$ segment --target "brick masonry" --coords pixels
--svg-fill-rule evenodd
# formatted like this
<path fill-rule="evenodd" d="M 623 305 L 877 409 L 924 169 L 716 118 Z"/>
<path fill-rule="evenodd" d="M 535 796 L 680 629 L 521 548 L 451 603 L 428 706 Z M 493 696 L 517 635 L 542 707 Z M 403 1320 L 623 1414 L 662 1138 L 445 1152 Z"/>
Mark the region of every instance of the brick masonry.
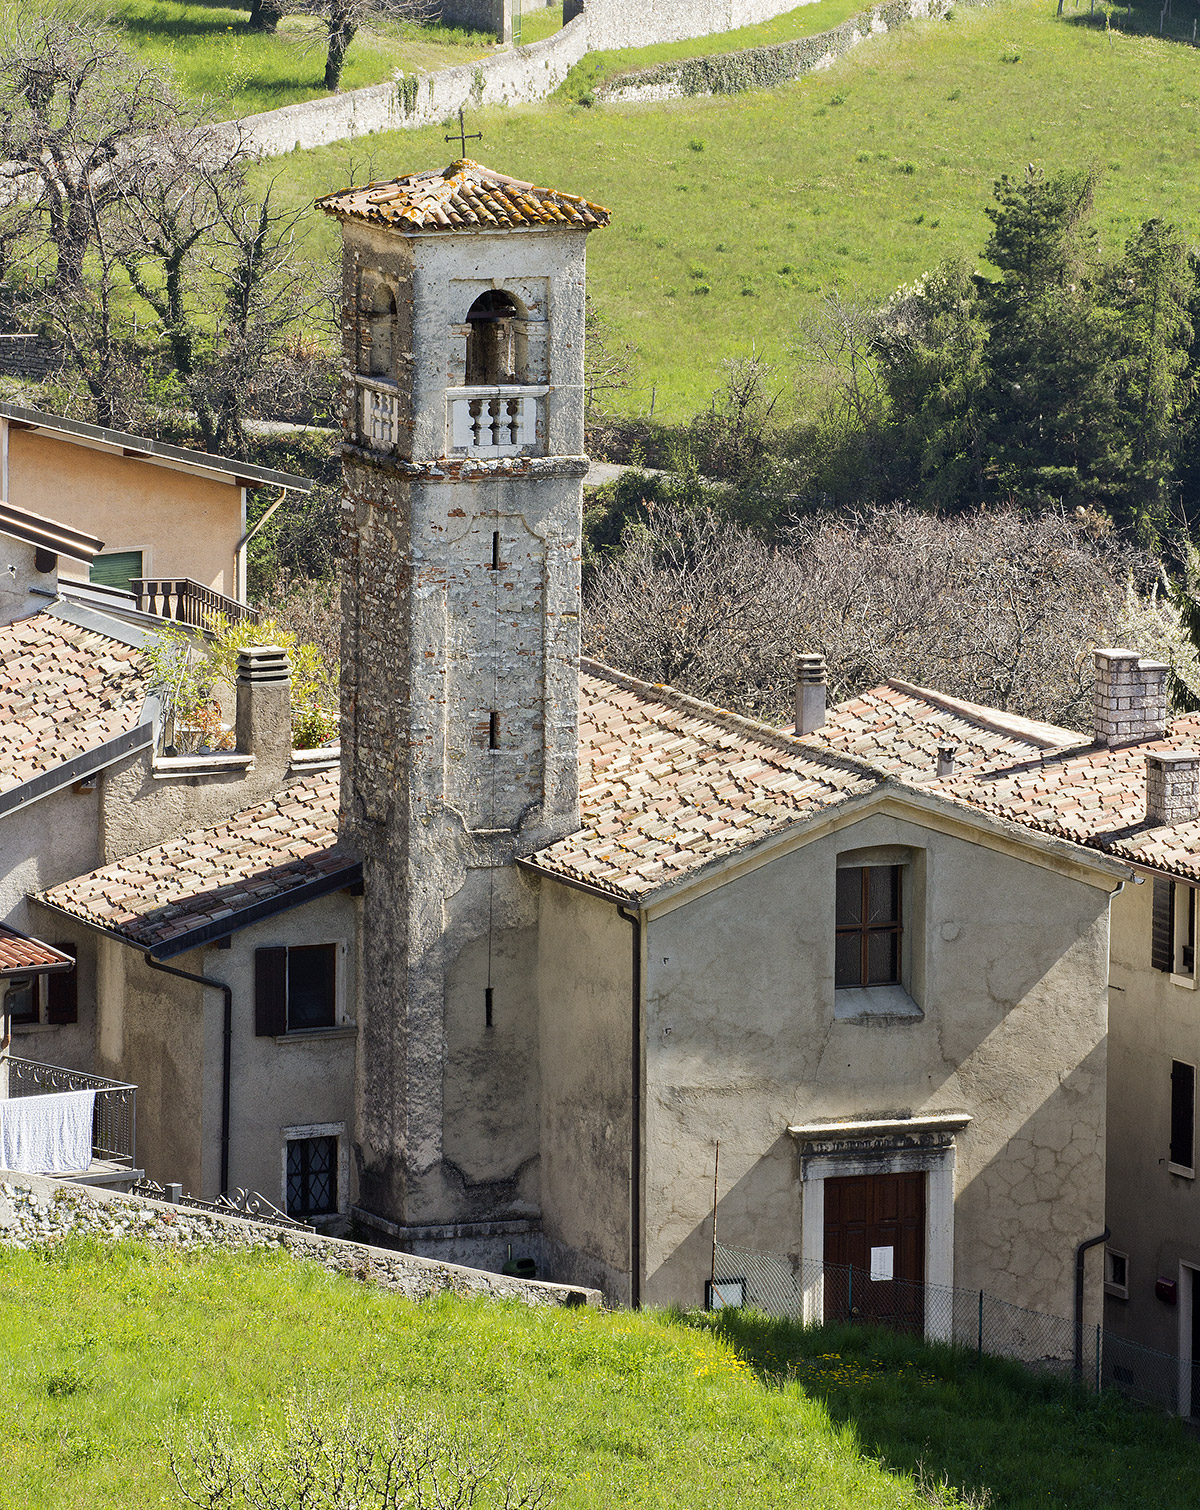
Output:
<path fill-rule="evenodd" d="M 1167 664 L 1140 658 L 1137 652 L 1123 649 L 1098 649 L 1095 653 L 1096 676 L 1094 737 L 1097 743 L 1111 746 L 1163 737 L 1167 726 Z"/>
<path fill-rule="evenodd" d="M 1163 826 L 1195 821 L 1200 815 L 1200 751 L 1186 749 L 1151 753 L 1146 755 L 1146 816 L 1148 822 Z"/>

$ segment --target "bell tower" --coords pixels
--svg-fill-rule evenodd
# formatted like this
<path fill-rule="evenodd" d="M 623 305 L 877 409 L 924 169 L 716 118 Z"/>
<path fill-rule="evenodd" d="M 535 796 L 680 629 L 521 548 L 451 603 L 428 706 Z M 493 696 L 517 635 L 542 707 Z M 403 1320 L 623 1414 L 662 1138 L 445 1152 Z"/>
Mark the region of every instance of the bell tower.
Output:
<path fill-rule="evenodd" d="M 317 201 L 343 228 L 343 517 L 342 826 L 364 861 L 357 1139 L 361 1209 L 413 1250 L 455 1252 L 465 1223 L 483 1244 L 538 1216 L 536 897 L 512 861 L 579 827 L 577 769 L 579 581 L 583 456 L 584 273 L 586 233 L 608 223 L 608 212 L 577 197 L 535 187 L 463 160 L 447 168 L 337 192 Z"/>

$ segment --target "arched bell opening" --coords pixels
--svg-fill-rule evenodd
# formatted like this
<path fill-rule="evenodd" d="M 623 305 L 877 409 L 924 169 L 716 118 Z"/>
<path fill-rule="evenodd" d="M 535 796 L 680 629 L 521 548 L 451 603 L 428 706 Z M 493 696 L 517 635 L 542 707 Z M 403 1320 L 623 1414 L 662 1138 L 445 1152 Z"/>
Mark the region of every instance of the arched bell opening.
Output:
<path fill-rule="evenodd" d="M 512 385 L 521 382 L 518 331 L 521 311 L 512 296 L 502 290 L 489 289 L 473 303 L 466 316 L 467 334 L 465 381 L 467 385 Z"/>
<path fill-rule="evenodd" d="M 364 329 L 364 350 L 361 355 L 360 370 L 372 376 L 388 378 L 394 377 L 394 359 L 397 330 L 397 305 L 393 291 L 385 283 L 376 283 L 372 291 L 369 307 L 365 310 Z"/>

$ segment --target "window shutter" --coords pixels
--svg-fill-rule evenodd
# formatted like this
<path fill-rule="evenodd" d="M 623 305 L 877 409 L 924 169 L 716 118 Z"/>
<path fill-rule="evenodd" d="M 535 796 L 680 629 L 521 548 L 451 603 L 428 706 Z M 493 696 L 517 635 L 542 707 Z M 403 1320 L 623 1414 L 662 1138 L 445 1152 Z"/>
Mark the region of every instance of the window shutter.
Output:
<path fill-rule="evenodd" d="M 255 950 L 255 1036 L 276 1036 L 286 1033 L 286 994 L 287 950 L 283 947 L 266 947 Z"/>
<path fill-rule="evenodd" d="M 49 975 L 46 979 L 47 989 L 46 1000 L 48 1024 L 72 1024 L 78 1021 L 78 989 L 77 968 L 69 972 Z M 52 947 L 75 958 L 75 947 L 72 943 L 58 942 Z"/>
<path fill-rule="evenodd" d="M 1173 909 L 1173 883 L 1155 878 L 1153 882 L 1152 907 L 1152 967 L 1170 973 L 1174 968 Z"/>
<path fill-rule="evenodd" d="M 1195 1066 L 1173 1060 L 1171 1076 L 1171 1122 L 1170 1163 L 1185 1169 L 1192 1169 L 1194 1164 Z"/>

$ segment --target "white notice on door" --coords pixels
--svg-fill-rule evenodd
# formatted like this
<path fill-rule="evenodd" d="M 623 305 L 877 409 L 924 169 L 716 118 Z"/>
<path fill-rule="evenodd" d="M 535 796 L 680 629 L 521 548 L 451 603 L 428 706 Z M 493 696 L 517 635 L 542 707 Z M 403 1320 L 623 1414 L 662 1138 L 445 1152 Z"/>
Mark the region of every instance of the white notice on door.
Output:
<path fill-rule="evenodd" d="M 870 1277 L 872 1281 L 891 1281 L 894 1276 L 894 1249 L 891 1245 L 881 1247 L 872 1247 L 870 1251 Z"/>

